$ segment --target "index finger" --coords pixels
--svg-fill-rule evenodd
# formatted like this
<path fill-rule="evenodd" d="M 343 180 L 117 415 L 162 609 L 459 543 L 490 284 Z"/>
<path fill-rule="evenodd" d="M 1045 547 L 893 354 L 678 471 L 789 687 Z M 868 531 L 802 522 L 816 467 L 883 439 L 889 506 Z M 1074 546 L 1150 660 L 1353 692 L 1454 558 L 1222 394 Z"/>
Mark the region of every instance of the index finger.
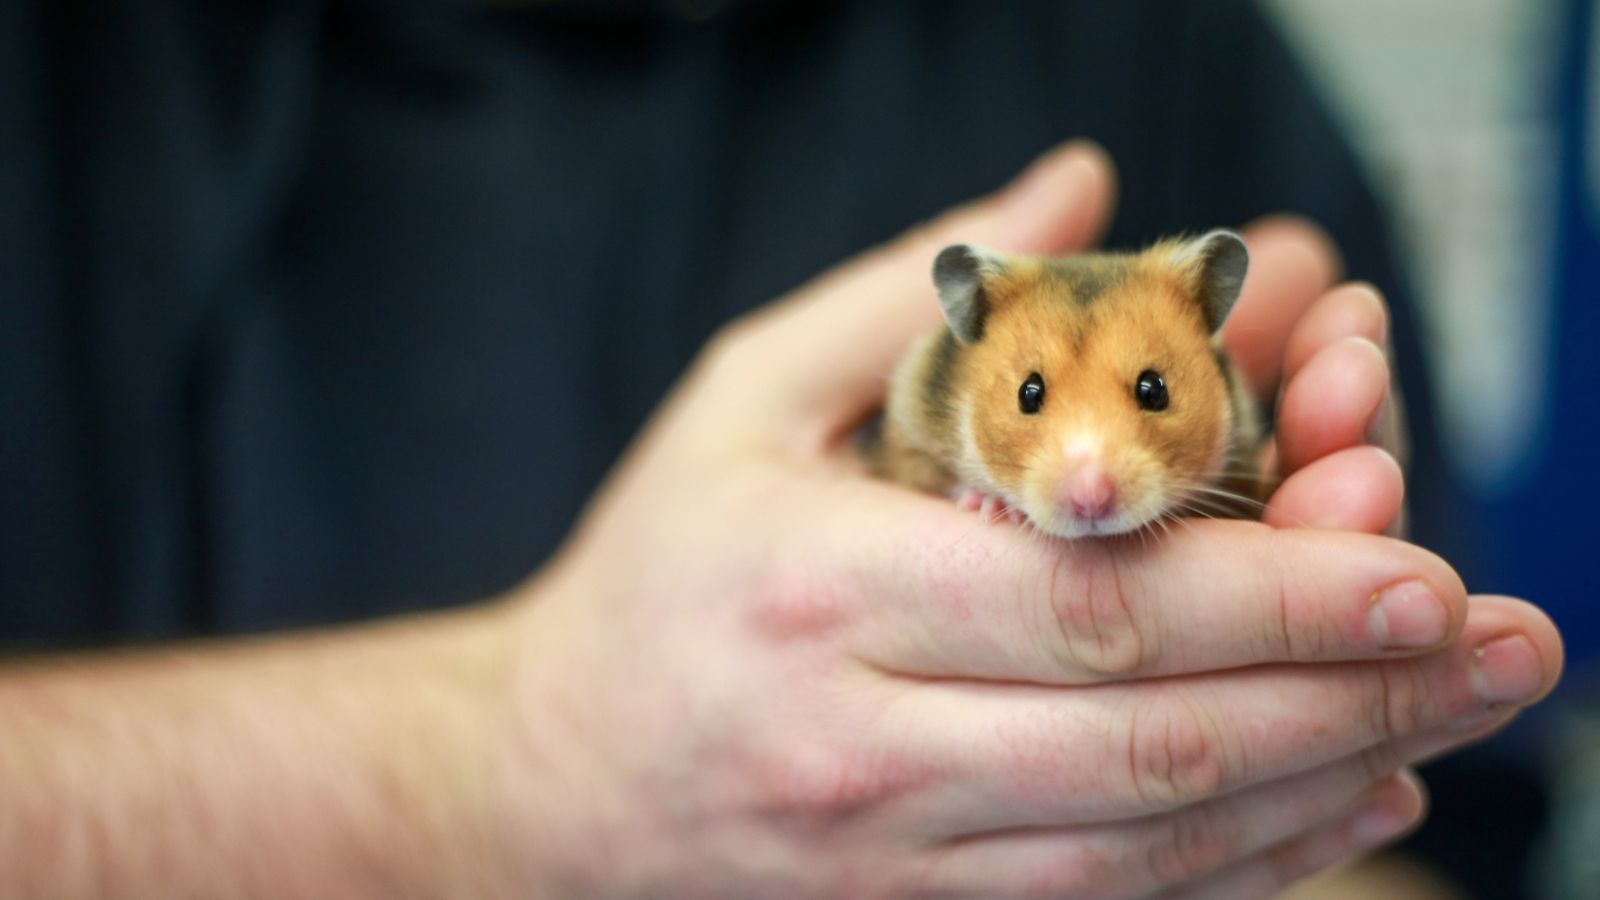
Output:
<path fill-rule="evenodd" d="M 820 530 L 821 539 L 849 542 L 832 550 L 850 561 L 842 579 L 865 606 L 852 636 L 857 655 L 881 669 L 907 675 L 1075 684 L 1203 672 L 1277 662 L 1340 661 L 1416 654 L 1441 646 L 1458 633 L 1466 617 L 1466 590 L 1455 572 L 1437 556 L 1409 544 L 1367 534 L 1272 529 L 1257 522 L 1192 520 L 1157 542 L 1135 536 L 1069 541 L 1046 540 L 1006 523 L 978 523 L 943 502 L 873 487 L 885 502 L 855 501 L 851 524 Z"/>

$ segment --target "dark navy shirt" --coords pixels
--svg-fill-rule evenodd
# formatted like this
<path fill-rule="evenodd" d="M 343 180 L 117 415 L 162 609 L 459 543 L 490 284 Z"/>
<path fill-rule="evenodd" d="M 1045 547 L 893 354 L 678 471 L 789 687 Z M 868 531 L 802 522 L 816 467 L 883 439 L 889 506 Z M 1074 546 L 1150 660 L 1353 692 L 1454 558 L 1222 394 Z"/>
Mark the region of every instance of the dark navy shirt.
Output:
<path fill-rule="evenodd" d="M 1346 144 L 1258 9 L 1240 0 L 641 2 L 422 3 L 417 0 L 14 0 L 0 4 L 0 644 L 41 646 L 314 624 L 469 601 L 502 590 L 538 568 L 569 528 L 582 503 L 705 338 L 721 323 L 940 209 L 1001 184 L 1043 149 L 1074 135 L 1101 140 L 1121 167 L 1122 203 L 1108 242 L 1121 247 L 1286 210 L 1313 216 L 1335 234 L 1352 276 L 1376 282 L 1395 303 L 1395 341 L 1416 444 L 1408 488 L 1417 537 L 1468 569 L 1478 557 L 1437 443 L 1422 351 L 1382 218 Z M 1512 847 L 1475 852 L 1443 818 L 1437 848 L 1484 879 L 1511 872 Z M 1491 790 L 1481 771 L 1467 772 L 1468 795 Z"/>
<path fill-rule="evenodd" d="M 1396 300 L 1400 361 L 1419 442 L 1410 493 L 1423 542 L 1460 551 L 1410 314 L 1380 216 L 1347 147 L 1263 16 L 1249 3 L 1166 0 L 999 4 L 988 2 L 473 4 L 323 0 L 247 3 L 37 0 L 0 5 L 0 642 L 48 643 L 282 627 L 468 601 L 509 587 L 544 561 L 615 457 L 712 329 L 848 255 L 1006 179 L 1048 145 L 1077 134 L 1103 141 L 1122 168 L 1122 206 L 1109 240 L 1121 246 L 1290 209 L 1324 222 L 1339 239 L 1353 276 L 1377 281 Z"/>

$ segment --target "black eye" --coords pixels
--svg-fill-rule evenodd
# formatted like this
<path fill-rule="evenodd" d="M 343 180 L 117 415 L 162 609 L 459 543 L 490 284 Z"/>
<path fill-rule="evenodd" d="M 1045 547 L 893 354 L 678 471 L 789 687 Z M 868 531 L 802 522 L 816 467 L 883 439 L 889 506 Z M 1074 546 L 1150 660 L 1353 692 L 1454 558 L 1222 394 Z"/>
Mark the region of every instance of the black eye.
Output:
<path fill-rule="evenodd" d="M 1146 370 L 1139 375 L 1134 391 L 1135 397 L 1141 408 L 1147 411 L 1158 412 L 1166 409 L 1170 403 L 1166 385 L 1161 375 L 1153 370 Z"/>
<path fill-rule="evenodd" d="M 1042 404 L 1045 393 L 1045 387 L 1041 376 L 1037 373 L 1031 373 L 1023 383 L 1018 393 L 1019 407 L 1022 413 L 1032 415 L 1038 412 Z"/>

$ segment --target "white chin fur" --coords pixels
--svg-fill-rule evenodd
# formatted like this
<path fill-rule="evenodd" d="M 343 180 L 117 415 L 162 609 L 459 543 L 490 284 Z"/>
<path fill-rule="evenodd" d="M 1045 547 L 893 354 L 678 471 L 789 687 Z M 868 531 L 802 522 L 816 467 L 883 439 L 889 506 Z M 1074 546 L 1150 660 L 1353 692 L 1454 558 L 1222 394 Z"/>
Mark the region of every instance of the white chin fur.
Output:
<path fill-rule="evenodd" d="M 1148 519 L 1130 519 L 1122 515 L 1109 520 L 1084 521 L 1076 519 L 1063 519 L 1059 518 L 1048 527 L 1042 527 L 1041 530 L 1062 538 L 1073 539 L 1110 536 L 1134 532 L 1147 523 Z"/>
<path fill-rule="evenodd" d="M 1108 519 L 1087 521 L 1071 516 L 1066 516 L 1052 510 L 1049 517 L 1028 516 L 1028 520 L 1040 531 L 1067 539 L 1106 537 L 1134 532 L 1148 525 L 1160 516 L 1160 510 L 1145 514 L 1123 511 Z"/>

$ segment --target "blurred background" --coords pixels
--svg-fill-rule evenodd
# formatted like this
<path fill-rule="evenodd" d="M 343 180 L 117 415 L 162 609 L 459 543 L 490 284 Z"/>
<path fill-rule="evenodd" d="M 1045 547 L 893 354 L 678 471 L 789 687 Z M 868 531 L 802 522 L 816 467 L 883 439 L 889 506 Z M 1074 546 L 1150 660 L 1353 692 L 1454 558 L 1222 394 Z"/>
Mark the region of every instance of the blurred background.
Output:
<path fill-rule="evenodd" d="M 1395 226 L 1396 243 L 1416 289 L 1420 330 L 1429 349 L 1445 458 L 1467 486 L 1474 514 L 1483 524 L 1484 565 L 1472 587 L 1527 596 L 1549 609 L 1566 634 L 1570 669 L 1556 701 L 1474 758 L 1437 766 L 1435 799 L 1445 823 L 1417 839 L 1428 851 L 1454 861 L 1458 891 L 1477 897 L 1519 891 L 1542 897 L 1600 897 L 1600 737 L 1596 654 L 1600 647 L 1600 577 L 1591 559 L 1599 536 L 1591 511 L 1600 499 L 1600 404 L 1593 357 L 1600 348 L 1600 53 L 1594 4 L 1583 0 L 1269 0 L 1268 7 L 1342 123 Z M 1477 870 L 1512 868 L 1492 842 L 1481 845 L 1478 864 L 1458 845 L 1460 833 L 1475 832 L 1520 845 L 1527 827 L 1549 815 L 1519 883 Z M 1507 772 L 1528 764 L 1550 777 L 1548 800 L 1531 781 L 1520 799 L 1515 779 L 1480 792 L 1484 771 Z"/>
<path fill-rule="evenodd" d="M 1586 98 L 1593 38 L 1586 4 L 1523 0 L 1270 0 L 1269 7 L 1317 81 L 1360 155 L 1364 169 L 1395 222 L 1396 242 L 1415 284 L 1421 330 L 1429 349 L 1447 458 L 1469 485 L 1493 536 L 1493 577 L 1540 588 L 1553 609 L 1581 612 L 1600 586 L 1593 571 L 1539 572 L 1537 548 L 1555 545 L 1574 555 L 1595 532 L 1572 514 L 1600 497 L 1576 489 L 1598 483 L 1577 464 L 1596 435 L 1582 387 L 1593 385 L 1584 350 L 1600 348 L 1600 333 L 1585 330 L 1596 285 L 1583 280 L 1583 251 L 1591 237 L 1596 188 L 1591 131 L 1600 127 Z M 1580 659 L 1594 653 L 1593 636 L 1579 633 L 1570 647 Z M 1540 497 L 1558 497 L 1543 524 L 1531 506 Z"/>
<path fill-rule="evenodd" d="M 1600 25 L 1593 0 L 852 0 L 566 0 L 436 3 L 419 0 L 283 0 L 271 3 L 16 0 L 0 3 L 0 279 L 0 646 L 53 647 L 314 625 L 476 600 L 515 584 L 546 558 L 646 415 L 715 327 L 909 224 L 1001 183 L 1047 146 L 1077 135 L 1102 141 L 1121 167 L 1124 196 L 1108 242 L 1119 247 L 1289 209 L 1321 221 L 1341 244 L 1352 276 L 1376 282 L 1395 303 L 1395 343 L 1417 446 L 1408 484 L 1417 539 L 1450 558 L 1474 590 L 1518 593 L 1550 609 L 1569 641 L 1569 675 L 1555 700 L 1488 745 L 1429 768 L 1435 815 L 1405 850 L 1437 874 L 1413 890 L 1486 898 L 1600 898 L 1600 627 L 1592 509 L 1600 499 L 1600 382 L 1589 358 L 1600 345 Z M 1394 871 L 1343 896 L 1406 896 Z"/>

